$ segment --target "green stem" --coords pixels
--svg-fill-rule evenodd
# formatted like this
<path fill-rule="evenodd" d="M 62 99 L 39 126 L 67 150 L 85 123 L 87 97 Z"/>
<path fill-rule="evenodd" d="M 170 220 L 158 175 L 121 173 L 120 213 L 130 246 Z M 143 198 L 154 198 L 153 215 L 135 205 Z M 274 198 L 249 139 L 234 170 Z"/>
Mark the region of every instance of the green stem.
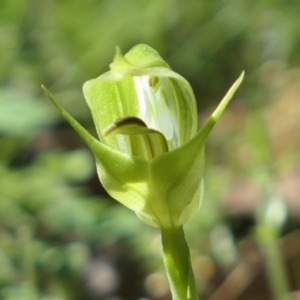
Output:
<path fill-rule="evenodd" d="M 188 246 L 186 242 L 184 232 L 182 226 L 165 229 L 161 229 L 162 236 L 163 256 L 165 266 L 168 277 L 172 295 L 174 300 L 198 300 L 198 294 L 196 286 L 193 272 L 191 264 L 190 255 Z"/>
<path fill-rule="evenodd" d="M 30 228 L 28 225 L 24 225 L 19 228 L 18 232 L 19 240 L 19 246 L 22 262 L 24 281 L 24 282 L 29 289 L 28 290 L 29 299 L 36 300 L 39 298 L 38 296 L 36 278 L 35 270 L 34 265 L 34 261 L 32 245 L 32 233 Z"/>
<path fill-rule="evenodd" d="M 289 288 L 285 266 L 283 261 L 279 243 L 278 238 L 278 233 L 276 229 L 272 226 L 263 225 L 259 227 L 257 232 L 258 242 L 260 244 L 266 263 L 266 269 L 270 286 L 273 296 L 273 300 L 285 300 L 289 299 Z"/>

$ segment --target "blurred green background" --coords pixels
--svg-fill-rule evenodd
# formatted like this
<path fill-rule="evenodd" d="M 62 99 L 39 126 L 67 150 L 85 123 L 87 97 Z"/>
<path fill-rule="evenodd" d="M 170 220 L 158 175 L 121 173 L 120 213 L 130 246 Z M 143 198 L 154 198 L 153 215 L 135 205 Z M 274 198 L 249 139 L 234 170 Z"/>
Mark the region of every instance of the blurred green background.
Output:
<path fill-rule="evenodd" d="M 108 197 L 98 181 L 95 171 L 92 155 L 78 137 L 62 119 L 42 93 L 41 84 L 47 86 L 76 118 L 91 131 L 95 132 L 81 89 L 84 82 L 107 71 L 117 44 L 125 52 L 137 43 L 145 43 L 155 48 L 173 69 L 188 79 L 192 85 L 198 100 L 200 126 L 242 70 L 246 71 L 245 81 L 207 143 L 206 190 L 203 205 L 197 216 L 186 226 L 197 282 L 202 299 L 218 300 L 243 299 L 271 299 L 272 249 L 278 249 L 292 299 L 299 299 L 300 281 L 300 162 L 299 157 L 300 135 L 300 28 L 299 24 L 300 2 L 296 0 L 252 0 L 203 1 L 191 0 L 0 0 L 0 300 L 75 300 L 170 299 L 160 255 L 160 232 L 143 224 L 129 211 Z"/>

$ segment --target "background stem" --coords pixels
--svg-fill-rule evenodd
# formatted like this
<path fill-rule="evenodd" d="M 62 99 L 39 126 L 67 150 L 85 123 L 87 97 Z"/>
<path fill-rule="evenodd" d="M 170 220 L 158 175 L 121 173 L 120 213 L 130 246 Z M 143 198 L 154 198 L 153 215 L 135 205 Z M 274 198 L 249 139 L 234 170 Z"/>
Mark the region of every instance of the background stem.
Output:
<path fill-rule="evenodd" d="M 257 232 L 258 242 L 260 246 L 265 260 L 266 266 L 267 276 L 270 286 L 271 291 L 273 295 L 273 300 L 285 300 L 289 299 L 289 288 L 287 276 L 285 267 L 278 239 L 279 238 L 277 230 L 271 226 L 260 226 Z"/>

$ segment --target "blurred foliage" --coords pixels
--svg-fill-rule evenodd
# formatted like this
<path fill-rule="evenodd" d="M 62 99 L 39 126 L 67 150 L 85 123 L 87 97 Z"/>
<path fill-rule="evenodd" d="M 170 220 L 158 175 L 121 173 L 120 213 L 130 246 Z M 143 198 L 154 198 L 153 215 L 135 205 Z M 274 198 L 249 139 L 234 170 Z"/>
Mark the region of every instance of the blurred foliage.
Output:
<path fill-rule="evenodd" d="M 200 213 L 188 226 L 188 239 L 192 246 L 192 254 L 200 292 L 205 297 L 211 296 L 211 300 L 223 299 L 217 295 L 228 287 L 235 292 L 225 299 L 271 299 L 264 275 L 263 262 L 258 250 L 257 227 L 262 215 L 279 223 L 277 233 L 280 238 L 283 259 L 286 263 L 291 292 L 300 289 L 300 267 L 299 224 L 300 167 L 298 151 L 300 144 L 299 119 L 300 72 L 299 68 L 300 52 L 299 1 L 235 0 L 224 1 L 128 0 L 0 0 L 0 300 L 28 299 L 58 300 L 67 299 L 108 299 L 115 294 L 127 300 L 146 296 L 162 300 L 166 292 L 158 232 L 143 225 L 133 214 L 109 199 L 98 183 L 91 155 L 43 96 L 39 85 L 43 83 L 61 99 L 65 107 L 93 131 L 92 122 L 81 92 L 83 82 L 107 70 L 117 44 L 125 52 L 135 44 L 146 43 L 155 48 L 174 69 L 190 81 L 197 95 L 201 123 L 240 72 L 246 69 L 246 79 L 236 98 L 211 136 L 207 148 L 206 193 Z M 251 276 L 247 279 L 233 276 L 242 263 Z M 282 203 L 275 207 L 269 203 Z"/>

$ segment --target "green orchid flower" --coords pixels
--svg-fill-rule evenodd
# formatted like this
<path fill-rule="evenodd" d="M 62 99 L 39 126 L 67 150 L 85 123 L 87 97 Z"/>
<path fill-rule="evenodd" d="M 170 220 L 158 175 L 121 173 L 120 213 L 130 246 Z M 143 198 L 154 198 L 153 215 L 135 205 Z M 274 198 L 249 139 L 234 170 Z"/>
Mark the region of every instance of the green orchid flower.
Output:
<path fill-rule="evenodd" d="M 243 79 L 243 73 L 230 89 L 214 112 L 197 133 L 198 121 L 196 103 L 193 92 L 189 84 L 184 78 L 173 71 L 155 50 L 145 45 L 137 45 L 124 56 L 118 49 L 108 72 L 85 83 L 83 89 L 84 95 L 90 108 L 98 134 L 99 140 L 90 135 L 59 103 L 44 86 L 43 89 L 48 97 L 82 138 L 94 154 L 100 181 L 111 196 L 136 213 L 145 223 L 160 228 L 162 236 L 163 257 L 174 300 L 198 300 L 198 294 L 192 269 L 189 251 L 184 235 L 183 225 L 195 215 L 201 203 L 203 192 L 204 150 L 205 142 L 211 130 L 218 120 Z"/>
<path fill-rule="evenodd" d="M 184 224 L 194 216 L 200 205 L 203 193 L 204 149 L 204 144 L 210 132 L 243 79 L 243 75 L 236 81 L 213 114 L 201 129 L 197 132 L 198 121 L 196 103 L 194 95 L 190 85 L 183 77 L 171 70 L 167 63 L 151 47 L 142 44 L 134 47 L 124 56 L 117 47 L 116 54 L 108 72 L 85 83 L 83 87 L 83 93 L 90 108 L 97 131 L 99 140 L 90 135 L 78 122 L 67 113 L 45 87 L 42 87 L 48 97 L 83 139 L 95 156 L 98 175 L 103 186 L 112 197 L 133 211 L 146 223 L 153 226 L 166 229 L 180 226 Z"/>

